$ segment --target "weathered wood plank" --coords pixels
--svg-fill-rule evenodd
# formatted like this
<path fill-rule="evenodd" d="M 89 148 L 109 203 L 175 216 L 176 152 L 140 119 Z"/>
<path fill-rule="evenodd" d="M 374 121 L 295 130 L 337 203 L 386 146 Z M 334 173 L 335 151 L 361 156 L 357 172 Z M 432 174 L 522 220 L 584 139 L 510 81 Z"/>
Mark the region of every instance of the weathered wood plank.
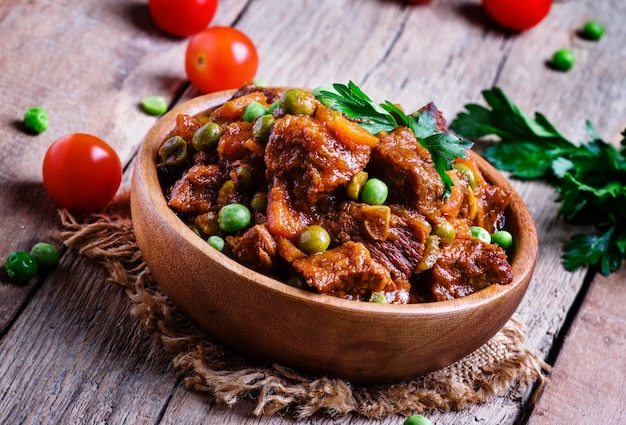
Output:
<path fill-rule="evenodd" d="M 4 101 L 0 106 L 0 114 L 8 124 L 2 128 L 4 154 L 0 159 L 0 214 L 6 219 L 0 231 L 0 256 L 5 257 L 13 250 L 28 250 L 36 240 L 50 240 L 57 221 L 55 210 L 41 183 L 41 164 L 47 147 L 60 136 L 74 132 L 88 132 L 103 138 L 114 147 L 124 162 L 128 161 L 148 128 L 156 119 L 141 112 L 137 103 L 147 94 L 162 93 L 171 99 L 184 82 L 184 70 L 174 60 L 182 50 L 176 41 L 159 33 L 150 20 L 147 8 L 123 2 L 82 2 L 78 5 L 61 2 L 4 2 L 0 7 L 0 35 L 3 45 L 1 68 L 3 83 L 0 87 Z M 0 329 L 4 329 L 38 284 L 34 281 L 24 286 L 12 285 L 4 272 L 1 277 L 0 296 L 1 303 Z M 24 110 L 33 105 L 43 105 L 49 112 L 51 123 L 47 131 L 37 136 L 27 134 L 20 125 Z"/>
<path fill-rule="evenodd" d="M 0 343 L 0 423 L 142 423 L 153 422 L 176 382 L 176 374 L 171 371 L 170 358 L 162 347 L 142 329 L 142 325 L 130 315 L 130 303 L 122 290 L 106 283 L 106 272 L 93 266 L 92 262 L 71 251 L 51 275 L 49 280 L 30 302 Z"/>
<path fill-rule="evenodd" d="M 626 344 L 626 317 L 624 313 L 624 303 L 626 299 L 626 270 L 607 277 L 599 276 L 593 281 L 580 310 L 567 336 L 555 365 L 554 371 L 528 423 L 529 425 L 548 424 L 560 425 L 588 421 L 607 424 L 620 424 L 626 422 L 626 357 L 624 351 Z"/>
<path fill-rule="evenodd" d="M 137 147 L 157 118 L 145 114 L 140 108 L 141 99 L 148 95 L 163 95 L 170 103 L 187 84 L 184 68 L 185 40 L 164 35 L 152 22 L 146 4 L 120 1 L 71 3 L 54 1 L 32 2 L 0 2 L 0 37 L 2 41 L 0 68 L 2 75 L 0 113 L 3 123 L 0 133 L 3 141 L 3 154 L 0 158 L 0 214 L 4 219 L 0 232 L 0 257 L 5 258 L 14 250 L 27 250 L 38 241 L 51 241 L 57 221 L 56 208 L 41 185 L 41 164 L 47 148 L 54 140 L 68 133 L 85 132 L 101 137 L 113 146 L 125 164 L 129 162 Z M 3 268 L 0 275 L 0 333 L 9 326 L 16 314 L 40 284 L 36 279 L 22 286 L 11 283 Z M 51 123 L 47 131 L 37 136 L 26 133 L 21 123 L 25 109 L 35 105 L 44 106 L 49 112 Z M 244 0 L 225 3 L 220 7 L 214 21 L 218 24 L 228 24 L 236 18 L 245 4 Z"/>
<path fill-rule="evenodd" d="M 469 101 L 480 101 L 480 90 L 499 83 L 526 111 L 542 110 L 572 139 L 583 139 L 584 118 L 591 118 L 600 133 L 614 140 L 626 123 L 626 69 L 615 64 L 625 63 L 623 15 L 626 6 L 623 2 L 557 1 L 549 18 L 533 31 L 515 36 L 485 27 L 483 12 L 461 0 L 441 0 L 426 6 L 408 7 L 399 2 L 371 0 L 356 2 L 345 0 L 282 2 L 270 0 L 221 2 L 216 23 L 229 24 L 244 10 L 237 25 L 253 38 L 261 55 L 259 78 L 276 85 L 316 86 L 353 79 L 377 100 L 389 99 L 414 109 L 433 99 L 450 119 Z M 161 94 L 172 100 L 185 84 L 181 58 L 185 42 L 162 35 L 151 23 L 144 3 L 115 2 L 84 1 L 74 4 L 64 1 L 0 3 L 0 36 L 2 44 L 0 93 L 5 102 L 0 103 L 4 154 L 0 161 L 0 256 L 48 238 L 57 224 L 55 209 L 41 186 L 39 172 L 45 148 L 57 137 L 72 131 L 89 131 L 110 141 L 126 163 L 155 119 L 138 110 L 138 103 L 145 94 Z M 167 354 L 129 317 L 129 302 L 120 289 L 103 284 L 104 271 L 69 252 L 64 256 L 61 267 L 41 281 L 17 287 L 0 271 L 0 335 L 0 401 L 0 422 L 47 423 L 155 423 L 164 408 L 163 423 L 287 424 L 296 422 L 288 415 L 269 418 L 251 416 L 252 404 L 246 401 L 231 409 L 179 387 L 169 401 L 168 397 L 178 381 Z M 553 345 L 582 282 L 583 272 L 565 273 L 560 263 L 560 248 L 572 230 L 555 221 L 557 207 L 552 189 L 542 184 L 514 182 L 536 219 L 540 237 L 540 260 L 532 286 L 518 313 L 529 329 L 529 346 L 546 354 Z M 438 423 L 514 423 L 520 412 L 521 402 L 504 399 L 455 413 L 429 415 Z M 615 291 L 587 304 L 583 313 L 607 321 L 576 323 L 569 339 L 578 349 L 590 333 L 611 329 L 623 337 L 624 322 L 603 316 L 607 297 L 617 306 L 626 302 L 626 293 Z M 49 108 L 52 121 L 50 129 L 41 136 L 27 136 L 17 124 L 25 108 L 37 103 Z M 580 59 L 571 73 L 555 73 L 544 66 L 551 52 L 570 42 Z M 574 30 L 590 17 L 607 23 L 607 36 L 597 44 L 577 39 Z M 552 417 L 550 397 L 560 396 L 562 385 L 551 383 L 536 413 Z M 572 363 L 566 362 L 572 349 L 565 345 L 561 359 L 565 373 L 585 361 L 584 352 L 576 351 Z M 371 423 L 361 418 L 302 421 L 306 423 Z M 398 424 L 403 419 L 391 416 L 377 423 Z M 198 93 L 190 89 L 182 99 Z M 602 283 L 599 278 L 589 295 Z"/>
<path fill-rule="evenodd" d="M 617 143 L 619 134 L 626 124 L 623 120 L 626 115 L 626 84 L 626 66 L 615 66 L 617 58 L 624 58 L 623 42 L 626 38 L 626 31 L 614 18 L 626 14 L 626 4 L 622 2 L 568 2 L 554 3 L 552 12 L 537 31 L 531 31 L 520 36 L 512 46 L 497 82 L 526 113 L 542 112 L 572 141 L 588 140 L 585 130 L 585 120 L 589 119 L 595 124 L 598 132 L 610 141 Z M 557 195 L 551 187 L 538 188 L 514 181 L 533 215 L 539 232 L 540 254 L 534 281 L 519 312 L 529 329 L 529 343 L 544 354 L 550 349 L 582 284 L 585 270 L 569 273 L 563 269 L 560 258 L 563 245 L 573 233 L 581 231 L 556 220 L 559 204 L 555 203 Z M 553 52 L 561 48 L 572 48 L 578 59 L 575 67 L 568 73 L 556 72 L 545 66 Z M 576 34 L 585 21 L 594 18 L 607 25 L 607 36 L 598 42 L 585 41 Z"/>
<path fill-rule="evenodd" d="M 50 240 L 59 223 L 55 205 L 49 200 L 41 183 L 41 162 L 48 145 L 62 135 L 72 132 L 88 132 L 104 138 L 115 148 L 124 163 L 128 163 L 145 134 L 156 119 L 142 112 L 138 104 L 145 95 L 161 94 L 171 101 L 186 84 L 183 65 L 186 41 L 165 36 L 151 23 L 146 4 L 121 1 L 68 3 L 55 1 L 33 2 L 0 2 L 0 35 L 3 53 L 0 59 L 0 81 L 3 153 L 0 157 L 0 215 L 4 219 L 0 231 L 0 257 L 5 258 L 13 250 L 28 250 L 37 241 Z M 98 266 L 73 252 L 64 255 L 58 269 L 25 285 L 11 283 L 3 268 L 0 277 L 0 423 L 155 423 L 178 379 L 166 352 L 130 315 L 130 303 L 122 290 L 106 283 L 106 273 Z M 50 113 L 51 127 L 38 137 L 27 134 L 20 124 L 25 108 L 42 104 Z M 230 24 L 245 5 L 245 0 L 231 2 L 220 8 L 214 23 Z"/>
<path fill-rule="evenodd" d="M 382 32 L 375 24 L 387 24 L 396 30 L 387 48 L 369 49 L 368 60 L 355 71 L 348 65 L 358 60 L 344 60 L 353 53 L 343 45 L 351 40 L 327 38 L 322 34 L 313 46 L 337 53 L 341 66 L 332 60 L 307 65 L 302 83 L 289 81 L 276 84 L 312 86 L 351 79 L 362 85 L 365 91 L 378 100 L 388 99 L 399 102 L 409 108 L 416 108 L 433 99 L 450 119 L 468 102 L 482 102 L 479 91 L 498 84 L 521 106 L 530 113 L 538 110 L 547 114 L 573 140 L 584 139 L 584 118 L 595 120 L 598 129 L 607 128 L 607 137 L 614 138 L 621 128 L 619 121 L 626 111 L 623 101 L 625 70 L 612 70 L 598 79 L 598 69 L 607 69 L 615 57 L 623 54 L 620 48 L 621 29 L 612 30 L 614 6 L 589 2 L 569 2 L 555 5 L 551 14 L 541 26 L 530 32 L 514 36 L 485 25 L 485 18 L 481 11 L 458 2 L 439 1 L 425 7 L 399 10 L 395 19 L 381 20 L 377 13 L 367 16 L 368 1 L 362 7 L 354 32 L 365 26 Z M 546 184 L 514 181 L 514 185 L 528 205 L 538 228 L 540 241 L 540 257 L 535 278 L 518 314 L 529 329 L 528 346 L 547 356 L 583 283 L 584 270 L 568 273 L 561 266 L 561 246 L 574 230 L 556 221 L 558 207 L 554 190 Z M 436 423 L 513 423 L 519 416 L 524 402 L 500 399 L 489 404 L 454 413 L 431 413 Z M 307 61 L 312 47 L 278 37 L 271 39 L 271 49 L 266 46 L 255 25 L 245 29 L 258 39 L 266 62 L 281 64 L 276 71 L 263 70 L 268 75 L 284 71 L 289 62 Z M 193 422 L 193 414 L 184 413 L 200 410 L 222 416 L 228 413 L 227 407 L 214 404 L 203 396 L 182 391 L 176 394 L 164 416 L 165 423 L 173 423 L 180 417 Z M 553 34 L 560 32 L 571 39 L 575 49 L 595 50 L 590 58 L 581 53 L 575 74 L 558 73 L 546 67 L 546 61 L 559 46 Z M 582 22 L 591 17 L 609 23 L 608 28 L 616 33 L 596 44 L 578 39 L 573 35 Z M 299 17 L 290 15 L 306 10 L 307 22 L 318 23 L 314 10 L 305 1 L 297 7 L 282 13 L 280 21 L 272 22 L 275 33 L 283 33 Z M 236 406 L 231 413 L 246 423 L 293 423 L 290 418 L 246 420 L 251 406 Z M 337 18 L 328 17 L 332 24 L 346 19 L 338 13 L 346 10 L 342 2 L 336 3 Z M 379 423 L 398 423 L 400 418 L 386 418 Z M 585 84 L 588 80 L 601 80 L 595 88 Z M 240 22 L 244 27 L 252 18 L 245 14 Z M 365 419 L 353 418 L 349 423 L 368 423 Z M 299 30 L 307 35 L 310 30 L 308 24 Z M 208 419 L 193 423 L 211 423 Z M 611 105 L 609 114 L 604 104 Z M 321 77 L 328 74 L 330 81 Z"/>

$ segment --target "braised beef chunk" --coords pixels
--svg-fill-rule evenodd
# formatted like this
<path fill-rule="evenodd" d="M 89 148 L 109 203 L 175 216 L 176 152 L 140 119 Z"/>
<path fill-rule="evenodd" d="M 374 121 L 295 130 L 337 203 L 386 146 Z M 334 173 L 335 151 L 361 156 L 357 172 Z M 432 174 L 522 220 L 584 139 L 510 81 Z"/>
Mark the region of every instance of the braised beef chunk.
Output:
<path fill-rule="evenodd" d="M 400 127 L 390 133 L 380 136 L 380 142 L 373 151 L 369 166 L 373 174 L 378 176 L 389 185 L 391 200 L 404 204 L 408 204 L 429 218 L 440 216 L 439 210 L 444 189 L 443 184 L 432 162 L 429 152 L 419 144 L 413 133 L 408 128 Z"/>
<path fill-rule="evenodd" d="M 316 204 L 339 186 L 348 182 L 354 174 L 364 168 L 369 159 L 371 147 L 359 145 L 353 150 L 349 148 L 334 137 L 324 125 L 312 117 L 301 115 L 288 115 L 275 121 L 265 152 L 265 161 L 268 176 L 288 183 L 289 189 L 293 193 L 295 202 L 305 202 L 309 204 Z"/>
<path fill-rule="evenodd" d="M 294 260 L 293 265 L 294 269 L 305 277 L 310 286 L 315 287 L 319 292 L 350 299 L 365 300 L 374 292 L 394 292 L 398 289 L 390 276 L 389 271 L 371 257 L 369 252 L 362 243 L 354 242 L 347 242 L 336 248 L 300 259 Z"/>
<path fill-rule="evenodd" d="M 225 126 L 217 148 L 217 151 L 221 159 L 230 162 L 244 159 L 248 159 L 262 161 L 264 153 L 264 147 L 253 140 L 252 131 L 252 124 L 247 122 L 237 122 Z"/>
<path fill-rule="evenodd" d="M 395 207 L 393 213 L 391 208 L 387 206 L 372 206 L 365 204 L 353 202 L 346 202 L 337 216 L 337 225 L 335 229 L 341 242 L 354 241 L 363 243 L 374 259 L 388 269 L 394 282 L 408 280 L 414 273 L 424 254 L 426 237 L 430 231 L 430 227 L 424 218 L 420 218 L 418 213 L 409 211 L 405 208 Z"/>
<path fill-rule="evenodd" d="M 224 172 L 219 165 L 194 165 L 185 172 L 181 178 L 170 189 L 169 194 L 168 205 L 173 209 L 182 213 L 190 213 L 199 214 L 206 213 L 215 203 L 215 189 L 219 188 L 225 180 Z"/>
<path fill-rule="evenodd" d="M 456 170 L 452 170 L 447 173 L 453 182 L 450 195 L 447 199 L 444 200 L 440 210 L 445 217 L 459 217 L 466 218 L 470 216 L 469 209 L 470 208 L 468 200 L 469 191 L 470 189 L 467 180 Z"/>
<path fill-rule="evenodd" d="M 267 197 L 267 223 L 270 230 L 275 235 L 289 239 L 295 239 L 301 230 L 311 223 L 312 219 L 310 210 L 309 214 L 295 209 L 286 182 L 275 178 Z"/>
<path fill-rule="evenodd" d="M 441 248 L 437 261 L 432 269 L 420 275 L 419 280 L 419 293 L 427 297 L 429 301 L 438 301 L 462 297 L 479 290 L 491 284 L 509 284 L 513 280 L 513 275 L 505 253 L 500 247 L 494 244 L 488 244 L 475 238 L 455 239 L 453 243 Z"/>
<path fill-rule="evenodd" d="M 238 237 L 227 238 L 234 258 L 239 262 L 253 269 L 266 273 L 272 271 L 275 259 L 277 255 L 277 245 L 274 239 L 265 226 L 261 225 L 255 225 L 246 231 L 242 236 Z"/>
<path fill-rule="evenodd" d="M 281 88 L 271 87 L 260 87 L 256 85 L 251 83 L 252 84 L 247 84 L 241 87 L 233 94 L 232 98 L 235 99 L 244 95 L 256 92 L 260 92 L 264 94 L 267 99 L 267 103 L 271 104 L 278 100 L 283 93 L 284 93 L 285 89 Z"/>
<path fill-rule="evenodd" d="M 480 226 L 492 233 L 502 228 L 504 224 L 504 211 L 510 200 L 511 194 L 509 191 L 497 186 L 486 185 L 476 186 L 474 193 L 478 202 L 478 211 L 475 222 Z"/>

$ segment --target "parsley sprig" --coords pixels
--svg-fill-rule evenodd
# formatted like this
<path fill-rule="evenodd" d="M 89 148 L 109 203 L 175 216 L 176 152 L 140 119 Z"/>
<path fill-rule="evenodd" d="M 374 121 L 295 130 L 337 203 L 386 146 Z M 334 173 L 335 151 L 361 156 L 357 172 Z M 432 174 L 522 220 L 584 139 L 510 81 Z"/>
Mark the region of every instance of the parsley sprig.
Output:
<path fill-rule="evenodd" d="M 429 151 L 435 167 L 444 185 L 444 198 L 450 195 L 453 183 L 446 171 L 452 169 L 455 158 L 466 158 L 466 150 L 471 149 L 474 143 L 463 140 L 452 134 L 439 132 L 436 125 L 436 117 L 427 110 L 407 115 L 398 107 L 388 100 L 380 104 L 375 103 L 351 80 L 348 85 L 340 84 L 333 84 L 334 91 L 322 90 L 316 93 L 317 97 L 326 100 L 331 99 L 330 107 L 346 115 L 371 133 L 375 135 L 382 131 L 389 132 L 398 127 L 404 126 L 409 128 L 415 135 L 420 144 Z"/>
<path fill-rule="evenodd" d="M 483 92 L 484 99 L 490 108 L 475 104 L 465 105 L 467 112 L 460 113 L 451 124 L 450 129 L 464 137 L 475 139 L 489 135 L 496 135 L 502 140 L 485 150 L 484 155 L 495 167 L 511 172 L 512 176 L 524 179 L 544 179 L 553 182 L 561 205 L 557 216 L 574 225 L 595 226 L 595 232 L 574 234 L 563 248 L 563 265 L 568 270 L 590 265 L 597 266 L 604 276 L 619 270 L 626 255 L 626 128 L 623 133 L 620 149 L 602 140 L 590 123 L 586 122 L 586 129 L 590 140 L 580 144 L 570 142 L 539 112 L 532 119 L 522 111 L 497 87 Z"/>

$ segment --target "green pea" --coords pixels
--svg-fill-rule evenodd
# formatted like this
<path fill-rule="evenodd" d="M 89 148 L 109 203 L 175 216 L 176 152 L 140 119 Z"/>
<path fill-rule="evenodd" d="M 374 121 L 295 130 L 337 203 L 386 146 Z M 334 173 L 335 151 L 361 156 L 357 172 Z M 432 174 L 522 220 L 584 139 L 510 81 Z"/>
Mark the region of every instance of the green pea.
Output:
<path fill-rule="evenodd" d="M 219 236 L 215 235 L 211 235 L 207 240 L 207 243 L 214 248 L 219 251 L 223 251 L 225 244 L 225 243 L 224 239 Z"/>
<path fill-rule="evenodd" d="M 439 224 L 434 227 L 432 233 L 440 238 L 445 243 L 451 243 L 455 239 L 456 235 L 456 230 L 453 224 L 446 220 L 444 220 Z"/>
<path fill-rule="evenodd" d="M 258 102 L 254 101 L 246 106 L 244 110 L 242 115 L 242 119 L 247 122 L 253 122 L 255 118 L 267 114 L 268 110 L 265 106 Z"/>
<path fill-rule="evenodd" d="M 409 417 L 404 421 L 403 425 L 433 425 L 432 421 L 429 419 L 421 415 L 413 415 Z"/>
<path fill-rule="evenodd" d="M 386 201 L 388 194 L 388 188 L 386 184 L 382 181 L 376 178 L 371 178 L 366 181 L 363 186 L 360 195 L 362 202 L 366 203 L 370 205 L 382 205 Z"/>
<path fill-rule="evenodd" d="M 268 83 L 264 81 L 260 80 L 253 80 L 253 84 L 257 87 L 268 87 Z"/>
<path fill-rule="evenodd" d="M 571 69 L 574 65 L 576 60 L 574 54 L 571 50 L 567 49 L 562 49 L 555 52 L 552 59 L 552 64 L 555 69 L 562 71 L 567 71 Z"/>
<path fill-rule="evenodd" d="M 492 234 L 490 239 L 491 243 L 497 244 L 504 249 L 509 248 L 513 242 L 513 238 L 510 232 L 503 230 L 499 230 Z"/>
<path fill-rule="evenodd" d="M 292 287 L 304 290 L 308 290 L 309 286 L 306 281 L 304 277 L 300 275 L 290 277 L 287 281 L 287 284 Z"/>
<path fill-rule="evenodd" d="M 232 204 L 228 204 L 221 208 L 218 214 L 218 220 L 221 230 L 228 233 L 236 232 L 248 226 L 251 220 L 251 214 L 248 208 L 242 204 L 234 203 Z"/>
<path fill-rule="evenodd" d="M 321 226 L 317 225 L 311 225 L 301 231 L 298 236 L 297 243 L 299 249 L 306 254 L 310 254 L 325 251 L 329 246 L 331 241 L 329 233 Z"/>
<path fill-rule="evenodd" d="M 268 113 L 272 114 L 274 110 L 280 106 L 280 101 L 275 101 L 270 105 L 268 109 Z"/>
<path fill-rule="evenodd" d="M 258 211 L 265 211 L 267 207 L 267 194 L 263 192 L 256 192 L 253 196 L 250 202 L 250 206 L 253 210 Z"/>
<path fill-rule="evenodd" d="M 467 179 L 468 183 L 473 190 L 476 187 L 477 183 L 476 177 L 473 170 L 472 171 L 471 167 L 465 164 L 461 163 L 456 163 L 458 164 L 454 164 L 453 168 L 460 172 Z"/>
<path fill-rule="evenodd" d="M 143 108 L 146 113 L 153 115 L 162 115 L 168 110 L 168 106 L 166 101 L 163 96 L 150 96 L 143 98 L 142 103 Z"/>
<path fill-rule="evenodd" d="M 273 116 L 269 114 L 258 117 L 254 122 L 252 132 L 254 139 L 262 143 L 267 143 L 270 137 L 271 129 L 273 125 L 275 120 Z"/>
<path fill-rule="evenodd" d="M 478 239 L 486 243 L 491 243 L 491 236 L 487 230 L 479 226 L 471 226 L 470 228 L 471 234 L 473 237 Z"/>
<path fill-rule="evenodd" d="M 17 282 L 26 282 L 36 275 L 38 269 L 38 265 L 35 259 L 28 253 L 21 251 L 17 251 L 9 254 L 5 263 L 5 268 L 8 275 L 11 279 Z"/>
<path fill-rule="evenodd" d="M 584 37 L 590 40 L 599 40 L 605 34 L 605 29 L 603 25 L 597 21 L 593 20 L 589 20 L 584 24 L 582 33 Z"/>
<path fill-rule="evenodd" d="M 280 97 L 280 103 L 285 113 L 295 115 L 312 115 L 316 109 L 316 101 L 314 96 L 310 93 L 306 91 L 298 89 L 289 89 Z"/>
<path fill-rule="evenodd" d="M 32 107 L 27 110 L 24 115 L 24 124 L 28 130 L 33 132 L 37 134 L 41 133 L 47 129 L 49 124 L 49 118 L 46 110 L 42 107 Z"/>
<path fill-rule="evenodd" d="M 181 136 L 173 136 L 164 143 L 159 150 L 159 155 L 164 166 L 177 166 L 182 165 L 186 162 L 188 154 L 187 143 Z"/>
<path fill-rule="evenodd" d="M 192 138 L 192 145 L 195 150 L 200 152 L 201 151 L 206 152 L 215 150 L 223 133 L 222 127 L 218 124 L 214 122 L 208 122 L 196 130 Z"/>
<path fill-rule="evenodd" d="M 373 292 L 370 297 L 369 302 L 373 303 L 384 304 L 388 304 L 388 301 L 384 293 L 380 292 Z"/>
<path fill-rule="evenodd" d="M 48 243 L 40 242 L 33 246 L 30 253 L 40 267 L 47 268 L 57 267 L 60 257 L 58 249 L 53 245 Z"/>
<path fill-rule="evenodd" d="M 258 176 L 255 176 L 252 171 L 250 166 L 246 164 L 242 164 L 234 169 L 235 174 L 236 172 L 238 187 L 245 190 L 254 187 L 258 179 Z"/>

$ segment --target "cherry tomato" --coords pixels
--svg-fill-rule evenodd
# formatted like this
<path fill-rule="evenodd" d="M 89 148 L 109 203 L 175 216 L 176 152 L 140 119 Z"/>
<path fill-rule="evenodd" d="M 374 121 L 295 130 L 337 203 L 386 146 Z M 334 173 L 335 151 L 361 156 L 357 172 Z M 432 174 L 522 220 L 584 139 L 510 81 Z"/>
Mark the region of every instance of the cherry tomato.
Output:
<path fill-rule="evenodd" d="M 552 0 L 482 0 L 482 4 L 487 13 L 496 23 L 505 28 L 516 31 L 524 31 L 536 25 L 544 19 L 548 14 L 552 4 Z"/>
<path fill-rule="evenodd" d="M 78 212 L 90 212 L 104 207 L 112 200 L 120 185 L 123 171 L 121 162 L 115 151 L 104 141 L 90 134 L 74 133 L 62 137 L 57 140 L 48 148 L 43 161 L 43 182 L 45 187 L 52 199 L 62 206 L 70 210 Z"/>
<path fill-rule="evenodd" d="M 149 8 L 152 18 L 158 27 L 167 32 L 173 35 L 185 37 L 195 34 L 206 28 L 213 18 L 216 12 L 218 4 L 218 0 L 148 0 Z"/>
<path fill-rule="evenodd" d="M 253 80 L 258 67 L 258 56 L 256 48 L 252 41 L 242 32 L 232 27 L 214 26 L 206 29 L 196 34 L 190 39 L 186 52 L 186 72 L 189 79 L 194 86 L 202 92 L 209 93 L 229 89 L 237 88 L 244 84 Z"/>

